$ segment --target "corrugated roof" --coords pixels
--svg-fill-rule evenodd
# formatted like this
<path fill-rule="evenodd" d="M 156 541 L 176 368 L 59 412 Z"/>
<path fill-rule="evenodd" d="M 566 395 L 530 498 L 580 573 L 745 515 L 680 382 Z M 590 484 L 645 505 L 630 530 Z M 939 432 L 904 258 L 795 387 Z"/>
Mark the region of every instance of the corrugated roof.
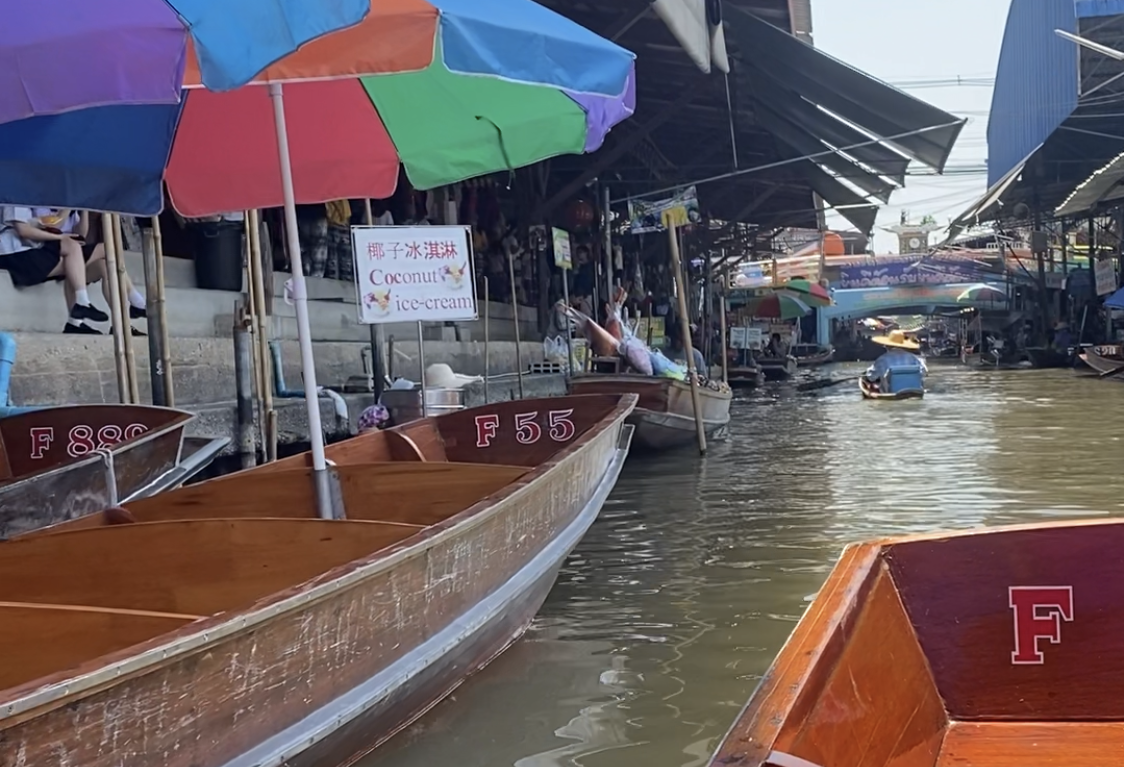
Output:
<path fill-rule="evenodd" d="M 988 127 L 988 185 L 995 185 L 1039 146 L 1073 113 L 1078 103 L 1079 73 L 1078 69 L 1079 53 L 1076 46 L 1056 35 L 1053 30 L 1078 31 L 1073 0 L 1012 0 L 999 59 Z"/>
<path fill-rule="evenodd" d="M 1075 10 L 1076 18 L 1082 19 L 1087 18 L 1110 16 L 1124 14 L 1124 0 L 1076 0 L 1075 5 Z"/>
<path fill-rule="evenodd" d="M 1075 216 L 1090 212 L 1107 198 L 1114 196 L 1113 192 L 1124 179 L 1124 154 L 1121 154 L 1105 165 L 1076 187 L 1072 194 L 1056 209 L 1055 215 L 1060 218 Z"/>

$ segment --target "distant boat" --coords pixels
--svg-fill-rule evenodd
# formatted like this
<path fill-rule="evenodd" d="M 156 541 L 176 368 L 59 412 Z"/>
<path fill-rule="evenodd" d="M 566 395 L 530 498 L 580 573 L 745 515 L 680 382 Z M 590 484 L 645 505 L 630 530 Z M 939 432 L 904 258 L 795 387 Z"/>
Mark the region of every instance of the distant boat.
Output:
<path fill-rule="evenodd" d="M 632 428 L 624 423 L 637 399 L 628 395 L 553 398 L 490 404 L 369 433 L 328 447 L 329 483 L 341 519 L 319 519 L 308 453 L 198 484 L 0 543 L 0 765 L 208 767 L 352 764 L 419 717 L 521 636 L 548 594 L 563 561 L 594 522 L 624 463 Z"/>
<path fill-rule="evenodd" d="M 787 380 L 795 376 L 797 372 L 797 359 L 790 354 L 783 357 L 761 357 L 756 360 L 766 381 L 780 381 Z"/>
<path fill-rule="evenodd" d="M 1096 372 L 1102 374 L 1107 374 L 1124 368 L 1124 352 L 1121 345 L 1100 345 L 1086 347 L 1083 353 L 1078 358 Z"/>
<path fill-rule="evenodd" d="M 831 346 L 825 347 L 821 347 L 815 344 L 801 344 L 793 347 L 792 353 L 796 360 L 798 367 L 812 367 L 824 365 L 833 361 L 835 353 L 835 349 Z"/>
<path fill-rule="evenodd" d="M 229 442 L 228 438 L 185 438 L 184 431 L 195 415 L 177 409 L 139 405 L 112 405 L 95 404 L 43 408 L 0 419 L 0 539 L 71 519 L 177 487 L 206 467 Z"/>
<path fill-rule="evenodd" d="M 863 399 L 886 400 L 919 399 L 924 397 L 924 372 L 919 368 L 900 367 L 889 369 L 876 387 L 864 376 L 860 376 L 858 382 Z"/>
<path fill-rule="evenodd" d="M 1124 614 L 1118 607 L 1122 575 L 1115 565 L 1124 549 L 1124 519 L 1037 524 L 887 539 L 848 546 L 712 758 L 710 767 L 859 767 L 1115 765 L 1124 751 L 1124 701 L 1118 693 L 1124 682 L 1124 667 L 1118 661 Z"/>
<path fill-rule="evenodd" d="M 690 383 L 671 379 L 629 374 L 598 374 L 594 373 L 571 377 L 568 385 L 570 394 L 636 394 L 640 400 L 627 421 L 637 428 L 633 439 L 637 447 L 652 450 L 661 450 L 681 447 L 696 443 L 697 431 Z M 710 438 L 729 424 L 732 393 L 727 389 L 699 386 L 699 395 L 705 433 Z"/>

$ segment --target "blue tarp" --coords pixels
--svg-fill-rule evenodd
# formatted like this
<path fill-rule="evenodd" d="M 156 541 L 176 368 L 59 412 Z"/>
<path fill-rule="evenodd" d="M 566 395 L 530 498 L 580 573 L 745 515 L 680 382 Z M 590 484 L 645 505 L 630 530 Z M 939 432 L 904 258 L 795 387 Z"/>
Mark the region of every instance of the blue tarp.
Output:
<path fill-rule="evenodd" d="M 1080 19 L 1119 15 L 1124 13 L 1124 0 L 1076 0 L 1075 5 L 1075 11 L 1076 17 Z"/>
<path fill-rule="evenodd" d="M 1121 288 L 1104 300 L 1105 306 L 1112 309 L 1119 309 L 1124 310 L 1124 288 Z"/>

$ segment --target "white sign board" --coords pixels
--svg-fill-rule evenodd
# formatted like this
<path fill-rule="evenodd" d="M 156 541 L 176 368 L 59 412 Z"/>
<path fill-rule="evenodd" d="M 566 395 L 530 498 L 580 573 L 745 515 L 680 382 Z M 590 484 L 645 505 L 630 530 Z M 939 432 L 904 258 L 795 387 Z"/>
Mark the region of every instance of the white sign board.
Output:
<path fill-rule="evenodd" d="M 361 226 L 351 228 L 356 265 L 359 322 L 363 324 L 380 324 L 406 322 L 475 320 L 478 316 L 474 284 L 474 274 L 469 226 L 368 227 Z"/>
<path fill-rule="evenodd" d="M 1095 285 L 1097 296 L 1106 295 L 1115 292 L 1117 288 L 1116 262 L 1114 258 L 1105 258 L 1095 262 Z"/>

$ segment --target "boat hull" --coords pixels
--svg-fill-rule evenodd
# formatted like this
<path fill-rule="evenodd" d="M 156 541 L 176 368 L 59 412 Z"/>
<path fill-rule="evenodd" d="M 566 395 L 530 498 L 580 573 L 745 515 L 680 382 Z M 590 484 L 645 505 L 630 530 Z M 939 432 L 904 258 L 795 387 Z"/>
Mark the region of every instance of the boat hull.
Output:
<path fill-rule="evenodd" d="M 759 367 L 732 367 L 728 369 L 728 383 L 733 388 L 755 388 L 763 385 L 766 378 Z"/>
<path fill-rule="evenodd" d="M 177 631 L 100 659 L 96 667 L 64 673 L 14 690 L 0 706 L 0 763 L 71 763 L 89 767 L 147 767 L 157 758 L 165 767 L 217 767 L 348 764 L 379 745 L 449 694 L 467 675 L 483 667 L 526 629 L 548 592 L 560 564 L 592 524 L 623 466 L 633 429 L 624 423 L 636 399 L 622 396 L 620 403 L 565 451 L 478 503 L 385 549 L 260 602 L 245 612 L 221 614 L 191 623 Z M 495 405 L 503 423 L 526 402 Z M 237 492 L 232 477 L 205 483 Z M 145 744 L 139 751 L 112 747 L 117 743 Z M 448 449 L 466 451 L 473 448 L 462 440 Z"/>
<path fill-rule="evenodd" d="M 1110 356 L 1099 351 L 1097 347 L 1088 347 L 1083 354 L 1079 354 L 1079 359 L 1096 372 L 1101 374 L 1105 374 L 1119 370 L 1124 366 L 1124 360 L 1114 356 Z"/>
<path fill-rule="evenodd" d="M 758 363 L 765 380 L 770 381 L 780 381 L 787 380 L 796 375 L 797 369 L 797 360 L 791 356 L 783 360 L 779 359 L 759 359 Z"/>
<path fill-rule="evenodd" d="M 0 420 L 0 469 L 12 476 L 7 482 L 0 478 L 0 539 L 74 519 L 171 487 L 191 475 L 176 471 L 184 457 L 185 428 L 194 418 L 193 414 L 168 408 L 124 405 L 94 405 L 47 408 Z M 210 461 L 229 439 L 199 449 Z"/>
<path fill-rule="evenodd" d="M 825 365 L 830 363 L 834 360 L 835 350 L 830 348 L 814 354 L 796 357 L 797 367 L 813 367 Z"/>
<path fill-rule="evenodd" d="M 924 389 L 905 389 L 901 391 L 884 393 L 874 391 L 869 384 L 864 378 L 860 377 L 858 385 L 863 399 L 876 400 L 895 400 L 918 399 L 923 398 L 925 393 Z"/>
<path fill-rule="evenodd" d="M 633 393 L 639 396 L 638 406 L 626 421 L 635 427 L 633 443 L 637 449 L 654 451 L 678 448 L 697 443 L 697 432 L 691 388 L 689 384 L 671 379 L 624 375 L 587 375 L 573 377 L 568 385 L 571 394 L 612 394 Z M 729 423 L 732 394 L 728 391 L 718 391 L 700 386 L 699 395 L 704 431 L 708 437 L 718 436 Z"/>

